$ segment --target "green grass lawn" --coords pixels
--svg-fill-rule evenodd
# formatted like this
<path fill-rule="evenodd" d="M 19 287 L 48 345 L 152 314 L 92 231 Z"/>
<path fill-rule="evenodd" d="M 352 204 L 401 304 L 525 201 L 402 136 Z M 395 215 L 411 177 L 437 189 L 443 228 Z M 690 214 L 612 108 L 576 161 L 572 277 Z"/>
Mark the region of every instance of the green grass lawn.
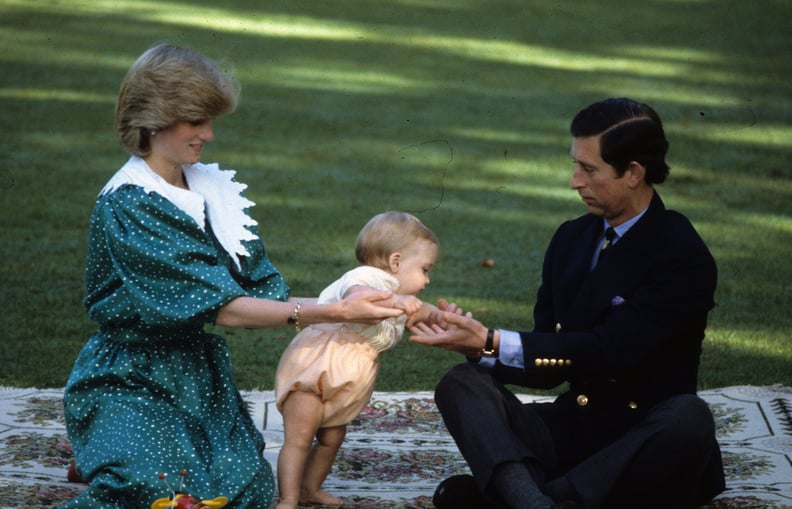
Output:
<path fill-rule="evenodd" d="M 243 85 L 239 111 L 215 123 L 216 141 L 208 147 L 203 161 L 218 161 L 245 182 L 271 258 L 285 274 L 296 295 L 314 295 L 354 263 L 353 246 L 357 232 L 370 216 L 387 209 L 411 210 L 440 235 L 441 255 L 424 299 L 454 299 L 489 325 L 528 329 L 544 250 L 556 225 L 585 211 L 576 194 L 567 188 L 570 171 L 568 122 L 582 106 L 609 96 L 629 96 L 651 103 L 664 119 L 671 143 L 669 180 L 659 188 L 667 205 L 688 215 L 712 249 L 719 266 L 719 286 L 703 350 L 701 388 L 741 384 L 792 384 L 792 268 L 789 263 L 792 237 L 792 40 L 789 35 L 792 4 L 786 0 L 656 1 L 515 0 L 163 1 L 0 0 L 0 335 L 0 385 L 52 387 L 64 385 L 76 354 L 94 329 L 82 307 L 86 225 L 96 193 L 126 159 L 111 133 L 115 95 L 128 66 L 147 47 L 162 40 L 190 46 L 230 66 Z M 259 331 L 221 330 L 231 343 L 235 373 L 241 388 L 271 388 L 276 362 L 292 333 L 286 329 Z M 405 342 L 385 354 L 377 390 L 430 390 L 443 372 L 461 357 Z M 492 268 L 480 266 L 488 257 L 496 261 Z"/>

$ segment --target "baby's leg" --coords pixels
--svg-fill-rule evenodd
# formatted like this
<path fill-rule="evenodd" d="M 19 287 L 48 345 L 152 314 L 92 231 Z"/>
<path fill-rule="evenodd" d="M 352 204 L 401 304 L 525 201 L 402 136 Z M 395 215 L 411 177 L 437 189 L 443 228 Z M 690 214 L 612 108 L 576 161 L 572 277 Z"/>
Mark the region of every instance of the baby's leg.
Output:
<path fill-rule="evenodd" d="M 339 506 L 343 504 L 342 500 L 333 496 L 320 488 L 327 477 L 335 460 L 338 451 L 344 439 L 346 432 L 346 425 L 318 429 L 316 436 L 317 440 L 309 454 L 303 475 L 300 496 L 300 504 L 318 504 L 332 506 Z"/>
<path fill-rule="evenodd" d="M 279 501 L 275 509 L 295 509 L 299 502 L 303 474 L 312 444 L 322 419 L 323 413 L 322 401 L 318 395 L 308 392 L 292 392 L 283 403 L 281 410 L 284 424 L 284 443 L 279 454 L 277 471 L 279 491 Z"/>

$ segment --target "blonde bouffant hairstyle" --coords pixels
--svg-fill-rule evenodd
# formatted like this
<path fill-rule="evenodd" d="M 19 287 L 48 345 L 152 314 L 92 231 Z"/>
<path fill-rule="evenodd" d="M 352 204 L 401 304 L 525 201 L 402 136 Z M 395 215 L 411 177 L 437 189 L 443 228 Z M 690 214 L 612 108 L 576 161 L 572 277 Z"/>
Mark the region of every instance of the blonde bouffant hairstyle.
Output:
<path fill-rule="evenodd" d="M 389 211 L 374 216 L 363 228 L 357 237 L 355 253 L 357 261 L 362 264 L 376 267 L 388 271 L 390 255 L 403 249 L 416 240 L 421 239 L 426 240 L 434 244 L 439 245 L 436 235 L 417 218 L 409 213 L 394 211 Z"/>
<path fill-rule="evenodd" d="M 195 122 L 214 118 L 234 111 L 239 100 L 240 86 L 236 80 L 224 72 L 211 60 L 192 50 L 165 43 L 153 47 L 144 52 L 131 67 L 121 85 L 116 105 L 114 127 L 118 141 L 127 152 L 142 157 L 150 154 L 150 138 L 152 134 L 181 122 Z"/>

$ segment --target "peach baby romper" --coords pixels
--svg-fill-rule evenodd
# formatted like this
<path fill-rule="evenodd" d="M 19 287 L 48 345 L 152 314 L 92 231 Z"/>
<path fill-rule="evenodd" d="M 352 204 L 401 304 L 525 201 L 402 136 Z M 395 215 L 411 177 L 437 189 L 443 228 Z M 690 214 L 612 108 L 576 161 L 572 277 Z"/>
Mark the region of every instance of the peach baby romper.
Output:
<path fill-rule="evenodd" d="M 380 353 L 396 345 L 404 331 L 406 315 L 387 319 L 375 325 L 346 323 L 309 325 L 299 332 L 282 355 L 277 369 L 275 385 L 277 408 L 281 410 L 283 402 L 292 391 L 303 391 L 312 392 L 320 396 L 324 405 L 324 416 L 321 427 L 330 427 L 348 424 L 358 415 L 371 396 L 378 371 Z M 400 284 L 396 278 L 383 270 L 369 266 L 360 266 L 349 271 L 321 292 L 318 301 L 322 304 L 341 300 L 351 286 L 364 285 L 375 289 L 395 291 Z"/>

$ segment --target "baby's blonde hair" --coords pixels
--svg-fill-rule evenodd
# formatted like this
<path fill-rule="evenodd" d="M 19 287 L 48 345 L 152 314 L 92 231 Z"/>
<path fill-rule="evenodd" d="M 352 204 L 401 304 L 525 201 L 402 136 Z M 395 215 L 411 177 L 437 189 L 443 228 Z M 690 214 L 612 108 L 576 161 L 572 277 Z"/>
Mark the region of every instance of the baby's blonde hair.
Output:
<path fill-rule="evenodd" d="M 360 264 L 376 267 L 385 270 L 389 270 L 389 258 L 392 253 L 400 251 L 416 240 L 423 239 L 439 246 L 437 236 L 417 218 L 409 213 L 394 211 L 389 211 L 374 216 L 361 230 L 357 238 L 355 252 L 356 258 Z"/>

